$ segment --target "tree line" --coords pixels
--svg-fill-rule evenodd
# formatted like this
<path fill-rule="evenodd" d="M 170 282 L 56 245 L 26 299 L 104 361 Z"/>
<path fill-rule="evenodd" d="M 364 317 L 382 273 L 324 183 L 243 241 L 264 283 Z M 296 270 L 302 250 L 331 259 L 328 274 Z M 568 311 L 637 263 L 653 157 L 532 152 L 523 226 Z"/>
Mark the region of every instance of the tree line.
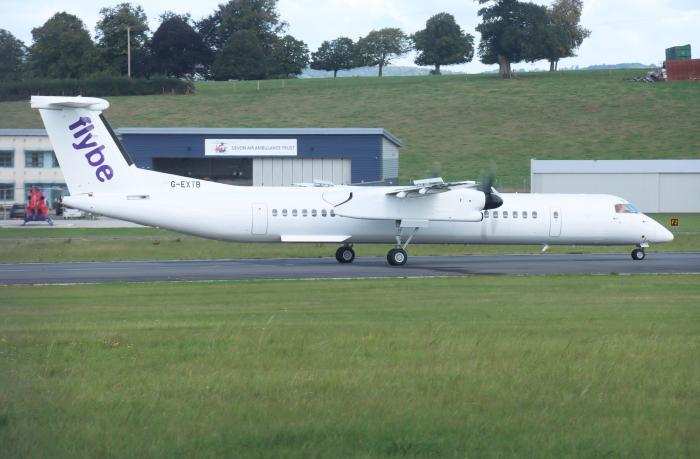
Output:
<path fill-rule="evenodd" d="M 133 76 L 165 75 L 179 78 L 198 76 L 214 80 L 288 78 L 297 76 L 308 66 L 317 70 L 333 71 L 334 78 L 339 70 L 369 66 L 378 68 L 379 77 L 393 59 L 415 50 L 417 65 L 434 67 L 432 73 L 439 74 L 442 66 L 471 62 L 476 51 L 483 64 L 499 64 L 499 74 L 503 79 L 512 77 L 511 63 L 548 60 L 552 71 L 556 70 L 560 59 L 573 56 L 576 50 L 591 33 L 580 25 L 583 0 L 555 0 L 550 8 L 516 0 L 477 0 L 483 7 L 478 11 L 481 21 L 476 30 L 481 34 L 481 41 L 475 50 L 474 36 L 462 30 L 450 13 L 439 13 L 428 19 L 424 29 L 409 35 L 397 28 L 374 30 L 355 41 L 347 37 L 340 37 L 323 42 L 316 51 L 310 52 L 306 43 L 286 33 L 288 24 L 280 19 L 276 0 L 231 0 L 221 5 L 210 15 L 195 22 L 188 14 L 162 13 L 158 28 L 151 34 L 143 7 L 126 2 L 101 10 L 94 41 L 80 17 L 64 12 L 58 13 L 32 31 L 33 44 L 27 46 L 7 31 L 0 29 L 0 80 L 20 80 L 30 78 L 82 78 L 99 75 L 125 75 L 127 71 L 127 28 Z"/>

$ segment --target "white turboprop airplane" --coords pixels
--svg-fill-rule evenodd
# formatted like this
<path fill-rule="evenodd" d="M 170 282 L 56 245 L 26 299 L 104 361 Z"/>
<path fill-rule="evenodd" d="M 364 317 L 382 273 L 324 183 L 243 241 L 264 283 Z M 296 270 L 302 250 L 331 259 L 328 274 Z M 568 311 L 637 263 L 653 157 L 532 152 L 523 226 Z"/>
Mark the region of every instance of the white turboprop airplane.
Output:
<path fill-rule="evenodd" d="M 495 193 L 490 181 L 446 183 L 439 178 L 416 181 L 413 186 L 339 186 L 241 187 L 140 169 L 136 167 L 102 115 L 110 103 L 99 98 L 32 96 L 31 106 L 39 110 L 70 192 L 63 200 L 67 206 L 119 219 L 213 239 L 244 242 L 270 242 L 339 243 L 336 258 L 341 264 L 354 261 L 353 243 L 390 243 L 396 246 L 386 254 L 390 265 L 404 265 L 407 260 L 406 247 L 411 243 L 502 244 L 575 245 L 635 245 L 631 258 L 642 261 L 649 243 L 670 242 L 674 235 L 622 198 L 608 195 Z"/>

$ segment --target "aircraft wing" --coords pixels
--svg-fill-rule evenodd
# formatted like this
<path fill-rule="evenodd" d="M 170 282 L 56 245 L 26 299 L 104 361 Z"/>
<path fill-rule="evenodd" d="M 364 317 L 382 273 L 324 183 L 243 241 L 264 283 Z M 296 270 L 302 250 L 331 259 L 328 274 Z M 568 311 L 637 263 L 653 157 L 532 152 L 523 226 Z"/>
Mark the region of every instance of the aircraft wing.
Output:
<path fill-rule="evenodd" d="M 453 182 L 444 182 L 441 177 L 419 180 L 414 180 L 414 185 L 397 189 L 395 189 L 385 194 L 388 196 L 392 196 L 401 199 L 419 197 L 446 192 L 456 188 L 472 188 L 476 187 L 476 182 L 471 181 Z"/>

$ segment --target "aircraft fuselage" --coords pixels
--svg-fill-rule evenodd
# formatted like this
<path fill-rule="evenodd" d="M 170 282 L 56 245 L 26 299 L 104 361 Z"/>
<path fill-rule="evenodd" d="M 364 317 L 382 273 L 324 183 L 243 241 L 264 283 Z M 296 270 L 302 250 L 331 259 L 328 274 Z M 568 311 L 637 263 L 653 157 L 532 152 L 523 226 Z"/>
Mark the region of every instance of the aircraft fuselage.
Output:
<path fill-rule="evenodd" d="M 142 171 L 147 173 L 151 190 L 154 186 L 152 179 L 157 178 L 155 190 L 143 195 L 117 196 L 92 194 L 65 197 L 66 204 L 86 211 L 208 238 L 242 242 L 333 242 L 356 243 L 394 243 L 397 232 L 397 221 L 346 217 L 340 215 L 342 207 L 328 202 L 323 196 L 331 190 L 352 192 L 356 200 L 370 189 L 365 187 L 239 187 Z M 504 203 L 500 208 L 482 212 L 483 220 L 475 222 L 447 221 L 430 221 L 416 232 L 412 243 L 426 244 L 441 243 L 476 244 L 619 245 L 669 241 L 673 236 L 653 219 L 641 213 L 617 213 L 615 205 L 627 202 L 618 197 L 607 195 L 588 195 L 500 193 Z"/>

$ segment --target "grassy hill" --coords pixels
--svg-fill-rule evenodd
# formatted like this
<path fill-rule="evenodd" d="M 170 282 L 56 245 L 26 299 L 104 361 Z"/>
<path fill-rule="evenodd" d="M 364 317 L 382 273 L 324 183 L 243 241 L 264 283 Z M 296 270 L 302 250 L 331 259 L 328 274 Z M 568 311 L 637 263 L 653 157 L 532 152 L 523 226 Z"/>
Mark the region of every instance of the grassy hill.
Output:
<path fill-rule="evenodd" d="M 426 77 L 362 78 L 262 81 L 258 91 L 256 82 L 209 82 L 197 84 L 197 94 L 185 96 L 112 97 L 108 117 L 115 127 L 185 127 L 385 127 L 403 141 L 400 171 L 402 180 L 430 176 L 436 161 L 440 163 L 443 176 L 449 179 L 476 178 L 491 160 L 495 162 L 502 187 L 528 188 L 530 159 L 605 159 L 700 158 L 700 82 L 679 82 L 651 85 L 626 81 L 630 76 L 639 74 L 640 70 L 619 70 L 521 74 L 516 81 L 500 81 L 489 75 Z M 40 119 L 25 102 L 0 103 L 0 127 L 42 127 Z"/>

